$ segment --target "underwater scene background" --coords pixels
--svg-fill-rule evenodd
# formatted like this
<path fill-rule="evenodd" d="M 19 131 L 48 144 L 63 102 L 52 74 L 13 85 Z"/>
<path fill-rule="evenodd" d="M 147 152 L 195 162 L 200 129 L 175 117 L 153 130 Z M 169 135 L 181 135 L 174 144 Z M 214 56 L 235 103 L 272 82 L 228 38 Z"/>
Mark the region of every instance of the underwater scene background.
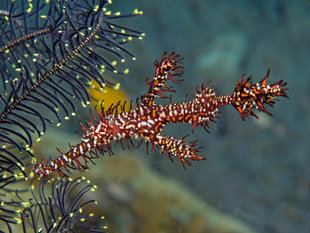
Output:
<path fill-rule="evenodd" d="M 238 112 L 230 106 L 221 108 L 220 118 L 210 126 L 210 135 L 197 126 L 191 133 L 192 126 L 187 124 L 171 124 L 166 126 L 162 134 L 181 138 L 189 133 L 187 141 L 198 139 L 198 145 L 203 147 L 199 154 L 206 157 L 206 161 L 192 162 L 192 166 L 184 170 L 177 160 L 173 164 L 158 150 L 146 155 L 145 145 L 135 148 L 122 150 L 119 145 L 113 150 L 114 156 L 105 155 L 94 161 L 97 165 L 90 165 L 90 169 L 82 174 L 99 187 L 90 197 L 97 200 L 98 206 L 93 211 L 105 216 L 105 223 L 108 227 L 108 232 L 151 232 L 177 232 L 268 232 L 272 233 L 309 232 L 310 226 L 310 148 L 309 144 L 310 128 L 310 42 L 310 2 L 306 0 L 237 0 L 233 1 L 223 0 L 144 0 L 114 0 L 109 10 L 130 13 L 136 8 L 143 11 L 143 15 L 129 20 L 122 18 L 122 24 L 145 33 L 143 40 L 133 41 L 125 46 L 136 56 L 136 61 L 125 62 L 130 72 L 125 75 L 108 74 L 108 80 L 120 83 L 120 91 L 90 92 L 93 99 L 123 100 L 134 100 L 147 92 L 148 87 L 145 82 L 145 77 L 151 79 L 154 74 L 154 60 L 160 58 L 164 51 L 175 52 L 184 57 L 184 81 L 180 84 L 172 84 L 176 92 L 171 94 L 174 103 L 183 101 L 185 94 L 190 100 L 195 93 L 195 88 L 210 80 L 216 84 L 217 92 L 221 94 L 232 94 L 240 75 L 252 76 L 253 82 L 260 81 L 270 68 L 269 82 L 273 83 L 281 79 L 287 82 L 289 99 L 281 98 L 274 107 L 269 109 L 273 117 L 258 112 L 259 120 L 252 117 L 243 122 Z M 65 151 L 69 144 L 80 142 L 80 136 L 74 132 L 80 130 L 79 123 L 89 116 L 89 109 L 79 109 L 75 117 L 66 122 L 60 127 L 51 127 L 41 141 L 34 145 L 34 153 L 45 159 L 58 156 L 57 148 Z M 79 171 L 74 171 L 72 177 L 80 176 Z M 170 100 L 161 100 L 157 103 L 168 103 Z M 98 103 L 93 102 L 92 107 Z"/>
<path fill-rule="evenodd" d="M 121 84 L 132 99 L 141 94 L 139 83 L 143 84 L 141 77 L 152 77 L 154 68 L 150 65 L 154 59 L 160 57 L 163 51 L 175 51 L 183 56 L 185 68 L 184 81 L 181 85 L 175 85 L 176 92 L 173 96 L 173 101 L 182 101 L 185 94 L 192 95 L 195 87 L 211 79 L 215 82 L 219 93 L 224 94 L 232 92 L 238 78 L 244 73 L 252 75 L 254 80 L 259 81 L 270 67 L 270 82 L 282 79 L 288 82 L 290 100 L 281 99 L 272 110 L 274 118 L 261 114 L 259 120 L 252 118 L 243 122 L 231 106 L 221 110 L 222 116 L 210 134 L 206 134 L 202 129 L 195 128 L 194 137 L 203 148 L 200 154 L 206 156 L 206 161 L 195 163 L 185 171 L 177 162 L 171 163 L 161 155 L 153 153 L 144 159 L 155 171 L 161 174 L 163 180 L 169 179 L 183 185 L 197 197 L 223 213 L 236 217 L 257 232 L 308 232 L 310 228 L 309 222 L 310 210 L 310 148 L 308 143 L 310 134 L 310 71 L 309 67 L 310 39 L 310 1 L 275 1 L 225 1 L 221 0 L 207 1 L 196 0 L 190 1 L 144 1 L 135 0 L 131 1 L 113 1 L 123 11 L 133 6 L 143 10 L 144 14 L 134 22 L 138 29 L 146 33 L 144 40 L 133 48 L 138 61 L 130 67 L 130 73 Z M 191 125 L 172 125 L 166 135 L 191 135 Z M 182 212 L 175 221 L 190 222 L 190 212 Z M 190 232 L 194 232 L 196 224 L 192 223 Z M 132 153 L 144 153 L 142 148 Z M 163 226 L 160 232 L 168 232 Z M 162 205 L 155 200 L 154 206 Z M 157 218 L 161 216 L 159 211 Z"/>

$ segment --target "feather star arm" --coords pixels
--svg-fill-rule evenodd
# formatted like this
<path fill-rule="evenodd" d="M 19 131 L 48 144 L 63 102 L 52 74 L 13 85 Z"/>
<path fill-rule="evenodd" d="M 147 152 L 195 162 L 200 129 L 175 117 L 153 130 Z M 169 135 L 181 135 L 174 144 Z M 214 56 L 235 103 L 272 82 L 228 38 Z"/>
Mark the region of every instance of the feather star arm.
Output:
<path fill-rule="evenodd" d="M 269 74 L 269 69 L 263 80 L 257 83 L 253 84 L 250 77 L 246 79 L 240 78 L 235 89 L 231 95 L 217 96 L 214 90 L 209 86 L 209 82 L 196 89 L 196 93 L 195 97 L 192 101 L 173 104 L 159 105 L 155 104 L 154 99 L 159 96 L 165 98 L 162 91 L 174 92 L 173 88 L 165 86 L 165 83 L 168 79 L 174 82 L 182 81 L 175 78 L 183 74 L 182 57 L 173 53 L 166 57 L 166 53 L 164 53 L 160 62 L 156 60 L 154 64 L 156 68 L 154 79 L 150 82 L 146 80 L 147 84 L 150 85 L 148 92 L 141 97 L 141 104 L 137 99 L 137 105 L 134 109 L 131 102 L 129 111 L 125 112 L 125 103 L 121 106 L 119 103 L 114 106 L 110 106 L 108 110 L 101 109 L 101 111 L 96 110 L 99 120 L 92 113 L 91 116 L 93 121 L 87 120 L 86 125 L 81 124 L 83 130 L 81 143 L 71 146 L 70 150 L 64 153 L 59 151 L 61 155 L 56 159 L 46 163 L 33 163 L 34 172 L 40 176 L 47 176 L 56 170 L 61 176 L 66 174 L 60 169 L 63 168 L 69 172 L 69 168 L 73 169 L 84 170 L 88 168 L 87 163 L 98 157 L 97 152 L 113 154 L 110 143 L 114 141 L 121 144 L 124 149 L 123 142 L 124 139 L 128 147 L 132 144 L 132 138 L 141 139 L 141 143 L 145 140 L 148 149 L 149 145 L 153 146 L 151 150 L 158 148 L 167 155 L 171 160 L 173 155 L 179 159 L 184 168 L 184 163 L 191 165 L 189 160 L 197 161 L 206 159 L 198 154 L 200 148 L 196 148 L 196 140 L 188 144 L 182 139 L 177 139 L 173 137 L 167 137 L 160 134 L 165 125 L 169 123 L 178 123 L 183 122 L 191 124 L 193 129 L 197 126 L 201 126 L 207 129 L 211 122 L 215 119 L 219 108 L 225 105 L 232 105 L 239 113 L 243 120 L 252 115 L 258 118 L 253 109 L 264 112 L 271 115 L 264 106 L 264 103 L 272 107 L 275 103 L 276 97 L 288 97 L 286 93 L 286 83 L 281 80 L 271 85 L 266 84 Z M 80 162 L 81 158 L 85 162 Z"/>

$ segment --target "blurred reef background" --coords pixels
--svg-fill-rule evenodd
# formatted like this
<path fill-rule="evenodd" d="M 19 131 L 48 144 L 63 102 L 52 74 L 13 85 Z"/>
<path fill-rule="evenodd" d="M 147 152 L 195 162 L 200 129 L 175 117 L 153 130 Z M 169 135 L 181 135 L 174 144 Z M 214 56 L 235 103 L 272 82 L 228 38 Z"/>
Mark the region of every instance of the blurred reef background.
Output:
<path fill-rule="evenodd" d="M 270 84 L 282 79 L 288 82 L 290 100 L 281 98 L 271 111 L 274 117 L 259 114 L 260 120 L 252 118 L 242 122 L 238 113 L 231 107 L 222 108 L 220 121 L 211 128 L 210 135 L 198 127 L 191 135 L 191 125 L 168 125 L 162 134 L 180 137 L 190 133 L 188 140 L 199 139 L 198 144 L 203 147 L 200 154 L 206 157 L 206 161 L 194 163 L 185 171 L 177 160 L 173 163 L 157 151 L 146 156 L 145 146 L 124 151 L 118 146 L 113 157 L 105 156 L 94 162 L 98 164 L 83 174 L 99 187 L 96 196 L 102 214 L 106 216 L 109 232 L 156 232 L 160 233 L 177 232 L 265 232 L 269 233 L 310 232 L 310 148 L 309 144 L 310 126 L 310 2 L 306 0 L 234 0 L 156 0 L 114 0 L 112 7 L 113 11 L 130 12 L 136 8 L 143 11 L 143 15 L 129 21 L 128 25 L 146 33 L 146 37 L 142 41 L 135 41 L 127 46 L 136 56 L 136 62 L 127 63 L 130 69 L 129 75 L 116 78 L 123 90 L 129 98 L 134 100 L 144 94 L 148 88 L 144 81 L 146 77 L 152 78 L 154 73 L 153 60 L 159 59 L 164 51 L 180 53 L 184 60 L 185 71 L 183 83 L 174 85 L 173 102 L 181 102 L 187 93 L 189 100 L 195 93 L 195 87 L 213 79 L 220 94 L 230 94 L 243 73 L 253 76 L 253 81 L 260 81 L 270 67 Z M 68 138 L 72 144 L 78 141 L 79 137 L 73 130 L 79 130 L 78 121 L 89 115 L 89 110 L 79 113 L 77 117 L 62 127 L 48 133 L 36 146 L 37 154 L 44 150 L 46 157 L 58 155 L 55 148 L 67 148 Z M 104 98 L 115 98 L 108 92 Z"/>

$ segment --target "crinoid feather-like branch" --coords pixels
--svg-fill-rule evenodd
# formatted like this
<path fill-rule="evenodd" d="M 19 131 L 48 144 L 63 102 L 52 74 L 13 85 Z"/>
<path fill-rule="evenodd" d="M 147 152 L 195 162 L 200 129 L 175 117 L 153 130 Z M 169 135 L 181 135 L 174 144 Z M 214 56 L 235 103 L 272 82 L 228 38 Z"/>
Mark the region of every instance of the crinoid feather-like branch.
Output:
<path fill-rule="evenodd" d="M 14 232 L 18 230 L 25 233 L 48 232 L 106 232 L 106 226 L 102 225 L 104 217 L 96 216 L 93 209 L 96 200 L 90 199 L 90 192 L 96 191 L 97 187 L 91 184 L 90 181 L 83 177 L 72 179 L 71 178 L 65 179 L 64 178 L 44 180 L 33 178 L 33 174 L 26 178 L 25 169 L 17 166 L 19 158 L 10 152 L 12 162 L 9 160 L 9 156 L 1 157 L 0 184 L 0 232 Z M 21 158 L 29 163 L 32 157 L 26 154 Z M 32 178 L 29 187 L 25 184 Z M 4 153 L 4 149 L 0 152 Z"/>
<path fill-rule="evenodd" d="M 90 99 L 87 88 L 91 85 L 91 81 L 95 81 L 103 88 L 106 81 L 102 72 L 108 70 L 114 73 L 122 74 L 111 60 L 115 58 L 121 62 L 125 62 L 125 55 L 135 59 L 133 55 L 122 46 L 133 38 L 142 38 L 144 34 L 119 24 L 114 20 L 135 16 L 142 13 L 137 10 L 130 14 L 124 15 L 117 13 L 113 14 L 107 8 L 110 1 L 104 0 L 85 0 L 82 4 L 78 1 L 38 1 L 29 4 L 24 0 L 7 1 L 7 9 L 2 10 L 0 16 L 0 116 L 0 146 L 4 148 L 13 146 L 21 150 L 30 150 L 34 137 L 38 140 L 46 131 L 46 124 L 56 121 L 56 125 L 60 125 L 62 118 L 69 119 L 70 115 L 75 115 L 77 100 L 84 106 L 89 103 Z"/>
<path fill-rule="evenodd" d="M 145 140 L 147 147 L 152 146 L 151 150 L 158 148 L 172 160 L 172 156 L 177 157 L 185 169 L 185 164 L 191 165 L 190 160 L 195 161 L 204 160 L 204 157 L 198 155 L 200 148 L 196 147 L 197 141 L 186 143 L 183 136 L 182 140 L 169 136 L 162 136 L 161 132 L 165 125 L 171 123 L 188 123 L 192 125 L 192 129 L 198 126 L 203 126 L 206 130 L 212 121 L 213 122 L 217 116 L 219 108 L 225 105 L 231 105 L 235 107 L 243 119 L 251 115 L 255 115 L 251 109 L 256 109 L 268 113 L 264 106 L 265 103 L 273 107 L 274 101 L 278 97 L 287 97 L 286 92 L 286 84 L 282 80 L 271 85 L 267 85 L 268 71 L 265 78 L 260 82 L 253 84 L 250 78 L 245 80 L 240 79 L 232 95 L 217 96 L 209 82 L 196 89 L 197 92 L 193 100 L 174 104 L 159 105 L 155 104 L 154 99 L 159 96 L 164 97 L 161 93 L 163 91 L 173 91 L 164 84 L 169 80 L 176 82 L 181 81 L 174 77 L 180 76 L 183 72 L 182 60 L 179 55 L 173 53 L 167 56 L 165 52 L 160 62 L 156 61 L 155 64 L 156 69 L 154 77 L 152 81 L 145 80 L 150 86 L 148 92 L 141 97 L 141 103 L 137 100 L 137 105 L 134 109 L 131 104 L 130 111 L 124 111 L 124 106 L 119 113 L 118 109 L 121 103 L 110 106 L 106 112 L 103 108 L 101 112 L 97 112 L 99 119 L 91 115 L 94 122 L 87 121 L 85 127 L 82 123 L 82 141 L 76 145 L 72 146 L 68 152 L 62 152 L 58 158 L 45 163 L 34 163 L 34 172 L 40 176 L 48 176 L 54 171 L 58 171 L 60 175 L 64 175 L 62 168 L 66 169 L 71 168 L 80 170 L 84 170 L 88 167 L 87 163 L 97 157 L 97 151 L 112 154 L 110 142 L 121 143 L 125 140 L 129 147 L 129 142 L 134 138 L 141 139 L 139 146 Z M 83 159 L 82 163 L 79 159 Z"/>
<path fill-rule="evenodd" d="M 113 13 L 107 9 L 111 1 L 101 0 L 67 1 L 68 0 L 46 1 L 6 0 L 6 8 L 0 10 L 0 227 L 0 231 L 12 232 L 11 224 L 22 223 L 24 232 L 54 231 L 72 232 L 72 226 L 82 226 L 82 231 L 92 230 L 101 232 L 102 229 L 93 228 L 85 224 L 89 217 L 81 218 L 81 213 L 77 213 L 78 208 L 88 204 L 88 202 L 80 203 L 82 196 L 89 191 L 90 186 L 84 185 L 84 189 L 75 180 L 56 184 L 64 188 L 61 197 L 56 193 L 62 191 L 53 186 L 54 193 L 49 195 L 44 183 L 38 197 L 34 197 L 32 201 L 13 200 L 12 196 L 21 182 L 26 183 L 29 178 L 27 168 L 31 163 L 32 152 L 31 148 L 34 139 L 40 140 L 41 136 L 46 132 L 47 124 L 55 122 L 59 126 L 63 118 L 67 119 L 76 113 L 78 101 L 85 107 L 90 101 L 88 90 L 94 80 L 102 89 L 106 85 L 113 85 L 112 81 L 107 83 L 103 72 L 107 70 L 116 74 L 126 73 L 116 66 L 117 61 L 122 64 L 127 57 L 135 59 L 134 55 L 123 46 L 134 38 L 142 38 L 144 34 L 118 23 L 122 20 L 139 15 L 143 12 L 136 10 L 129 14 L 123 15 L 118 12 Z M 74 192 L 66 189 L 70 182 L 83 190 L 76 203 L 71 204 L 69 209 L 64 204 L 69 201 L 63 199 Z M 28 225 L 34 227 L 30 231 Z"/>
<path fill-rule="evenodd" d="M 24 190 L 18 190 L 11 195 L 11 200 L 7 201 L 2 201 L 0 207 L 0 214 L 1 232 L 5 231 L 12 232 L 12 225 L 15 224 L 14 229 L 18 229 L 17 223 L 21 232 L 28 233 L 33 232 L 106 232 L 107 227 L 103 225 L 104 216 L 96 216 L 93 212 L 97 201 L 89 199 L 90 193 L 96 191 L 97 187 L 84 177 L 74 179 L 68 178 L 61 178 L 48 180 L 34 179 L 31 182 L 30 195 Z"/>
<path fill-rule="evenodd" d="M 15 225 L 21 223 L 20 217 L 19 215 L 20 211 L 19 210 L 25 207 L 23 202 L 18 199 L 13 197 L 15 192 L 16 192 L 17 186 L 21 194 L 27 190 L 21 190 L 21 189 L 27 180 L 27 176 L 25 168 L 23 163 L 27 162 L 29 166 L 31 161 L 31 157 L 28 152 L 22 153 L 24 154 L 18 156 L 14 154 L 17 150 L 12 146 L 10 147 L 0 149 L 0 220 L 1 232 L 12 232 L 12 225 Z"/>

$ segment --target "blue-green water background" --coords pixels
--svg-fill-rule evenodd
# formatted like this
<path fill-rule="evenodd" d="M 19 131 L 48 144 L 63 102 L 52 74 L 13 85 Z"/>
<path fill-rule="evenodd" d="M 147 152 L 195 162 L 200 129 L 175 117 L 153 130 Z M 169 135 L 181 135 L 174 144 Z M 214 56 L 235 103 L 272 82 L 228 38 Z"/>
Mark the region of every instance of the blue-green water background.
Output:
<path fill-rule="evenodd" d="M 160 159 L 156 153 L 148 157 L 159 172 L 182 183 L 206 201 L 222 211 L 238 217 L 260 232 L 310 232 L 310 148 L 309 144 L 310 126 L 310 2 L 305 0 L 251 0 L 238 0 L 234 1 L 222 0 L 169 0 L 148 1 L 134 0 L 128 1 L 120 0 L 113 2 L 114 8 L 124 12 L 136 8 L 143 10 L 144 15 L 135 20 L 132 25 L 147 34 L 143 42 L 135 43 L 132 50 L 136 55 L 138 61 L 131 66 L 131 73 L 121 83 L 133 99 L 145 92 L 140 90 L 145 77 L 152 77 L 154 70 L 152 64 L 155 58 L 159 58 L 163 51 L 175 51 L 183 56 L 185 68 L 184 82 L 180 85 L 174 85 L 177 91 L 173 99 L 181 101 L 185 94 L 194 94 L 195 87 L 211 79 L 216 82 L 219 93 L 231 93 L 241 74 L 253 75 L 254 81 L 260 81 L 269 67 L 271 71 L 269 79 L 271 83 L 283 79 L 288 82 L 290 99 L 280 99 L 271 111 L 275 117 L 260 115 L 259 121 L 253 118 L 243 122 L 236 111 L 231 107 L 223 108 L 219 126 L 208 136 L 203 130 L 195 130 L 194 137 L 199 139 L 198 143 L 204 147 L 200 153 L 208 158 L 205 162 L 195 164 L 186 172 L 176 163 L 172 164 L 165 158 Z M 191 126 L 182 126 L 169 127 L 168 135 L 185 135 L 190 133 Z"/>
<path fill-rule="evenodd" d="M 211 134 L 207 134 L 204 130 L 197 128 L 192 135 L 190 125 L 172 125 L 165 128 L 164 135 L 174 135 L 180 138 L 187 134 L 191 134 L 187 140 L 199 139 L 198 145 L 203 147 L 200 154 L 206 157 L 206 161 L 195 163 L 185 171 L 178 162 L 172 163 L 158 152 L 154 152 L 145 159 L 156 172 L 185 186 L 204 201 L 219 210 L 240 219 L 259 232 L 310 232 L 310 148 L 309 144 L 310 126 L 310 2 L 306 0 L 233 0 L 155 0 L 114 0 L 111 9 L 125 13 L 132 12 L 136 7 L 145 13 L 141 16 L 120 22 L 146 33 L 146 37 L 141 41 L 135 41 L 127 46 L 136 56 L 136 62 L 129 62 L 130 73 L 126 76 L 116 79 L 133 100 L 147 92 L 144 78 L 153 76 L 154 70 L 153 63 L 155 59 L 159 59 L 164 51 L 175 51 L 183 56 L 185 69 L 184 80 L 181 84 L 173 84 L 176 92 L 173 96 L 173 102 L 181 102 L 186 94 L 191 98 L 195 93 L 195 87 L 211 79 L 215 82 L 219 93 L 224 94 L 232 92 L 240 76 L 244 73 L 253 76 L 254 81 L 260 81 L 270 67 L 270 83 L 283 79 L 288 83 L 290 99 L 281 98 L 271 110 L 273 118 L 259 113 L 260 120 L 252 118 L 244 122 L 231 106 L 221 109 L 220 121 L 211 127 Z M 78 122 L 73 120 L 70 127 L 57 128 L 53 137 L 55 141 L 60 140 L 65 141 L 64 147 L 67 147 L 67 138 L 60 137 L 66 128 L 72 135 L 79 127 Z M 62 148 L 59 144 L 49 141 L 50 155 L 55 156 L 55 146 Z M 144 147 L 130 150 L 134 153 L 145 155 Z M 75 119 L 84 120 L 81 115 Z"/>

